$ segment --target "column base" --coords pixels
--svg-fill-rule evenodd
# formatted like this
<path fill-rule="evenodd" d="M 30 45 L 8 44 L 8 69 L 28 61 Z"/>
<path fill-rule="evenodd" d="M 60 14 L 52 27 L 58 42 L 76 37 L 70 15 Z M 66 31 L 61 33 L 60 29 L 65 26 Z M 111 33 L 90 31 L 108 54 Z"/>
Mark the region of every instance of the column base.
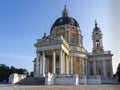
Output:
<path fill-rule="evenodd" d="M 44 77 L 47 75 L 43 74 L 40 76 Z"/>

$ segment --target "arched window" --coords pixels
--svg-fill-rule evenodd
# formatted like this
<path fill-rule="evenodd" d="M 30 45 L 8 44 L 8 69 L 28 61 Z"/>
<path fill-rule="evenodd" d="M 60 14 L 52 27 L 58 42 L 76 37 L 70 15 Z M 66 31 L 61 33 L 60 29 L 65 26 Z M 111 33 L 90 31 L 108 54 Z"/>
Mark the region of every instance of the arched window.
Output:
<path fill-rule="evenodd" d="M 99 40 L 96 40 L 96 47 L 98 48 L 100 43 Z"/>

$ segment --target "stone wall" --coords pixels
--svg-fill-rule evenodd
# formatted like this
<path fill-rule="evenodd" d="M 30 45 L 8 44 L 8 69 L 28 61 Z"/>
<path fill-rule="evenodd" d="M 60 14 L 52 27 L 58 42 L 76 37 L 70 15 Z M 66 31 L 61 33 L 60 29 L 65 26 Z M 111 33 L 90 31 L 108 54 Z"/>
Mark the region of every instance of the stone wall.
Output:
<path fill-rule="evenodd" d="M 87 84 L 101 84 L 101 76 L 88 76 L 87 79 Z"/>
<path fill-rule="evenodd" d="M 107 84 L 105 83 L 110 84 L 116 84 L 118 79 L 118 78 L 111 77 L 113 78 L 111 78 L 107 77 L 109 78 L 102 77 L 101 80 L 102 85 L 103 84 Z"/>
<path fill-rule="evenodd" d="M 45 84 L 48 85 L 72 85 L 87 84 L 101 84 L 101 77 L 99 76 L 91 76 L 93 77 L 89 76 L 90 77 L 85 76 L 73 75 L 58 75 L 48 74 L 45 78 Z"/>
<path fill-rule="evenodd" d="M 9 80 L 8 83 L 13 84 L 14 84 L 27 77 L 25 76 L 27 75 L 14 73 L 9 76 Z"/>

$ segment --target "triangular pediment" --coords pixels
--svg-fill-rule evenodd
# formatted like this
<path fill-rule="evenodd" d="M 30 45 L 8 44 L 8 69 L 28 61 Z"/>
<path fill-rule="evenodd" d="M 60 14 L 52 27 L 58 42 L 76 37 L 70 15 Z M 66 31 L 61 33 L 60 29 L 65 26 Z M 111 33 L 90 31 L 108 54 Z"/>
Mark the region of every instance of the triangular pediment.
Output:
<path fill-rule="evenodd" d="M 35 43 L 36 48 L 38 46 L 45 45 L 58 44 L 62 43 L 61 39 L 52 37 L 45 37 L 45 38 L 38 40 L 36 44 Z"/>

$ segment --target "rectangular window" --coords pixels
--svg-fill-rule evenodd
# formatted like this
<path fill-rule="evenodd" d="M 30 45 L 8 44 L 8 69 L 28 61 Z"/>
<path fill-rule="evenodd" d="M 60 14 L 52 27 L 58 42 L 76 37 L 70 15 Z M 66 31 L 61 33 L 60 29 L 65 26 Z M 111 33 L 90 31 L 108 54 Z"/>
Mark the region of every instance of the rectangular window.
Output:
<path fill-rule="evenodd" d="M 72 43 L 75 43 L 74 37 L 72 37 Z"/>
<path fill-rule="evenodd" d="M 78 58 L 77 56 L 76 61 L 79 62 L 79 57 Z"/>
<path fill-rule="evenodd" d="M 93 76 L 93 69 L 90 69 L 90 75 Z"/>

